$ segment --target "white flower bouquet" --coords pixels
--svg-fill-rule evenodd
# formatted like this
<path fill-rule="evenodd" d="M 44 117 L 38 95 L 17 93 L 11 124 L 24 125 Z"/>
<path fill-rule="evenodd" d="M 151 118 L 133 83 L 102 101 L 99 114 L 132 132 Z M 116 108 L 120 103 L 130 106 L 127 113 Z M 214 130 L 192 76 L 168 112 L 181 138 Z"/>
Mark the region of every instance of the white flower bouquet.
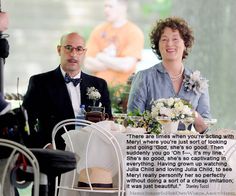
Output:
<path fill-rule="evenodd" d="M 95 105 L 96 101 L 100 99 L 101 97 L 101 95 L 98 90 L 94 87 L 88 87 L 87 90 L 87 94 L 85 94 L 89 96 L 87 97 L 91 100 L 93 100 L 93 105 Z"/>
<path fill-rule="evenodd" d="M 178 98 L 170 98 L 166 99 L 162 98 L 164 99 L 159 99 L 152 102 L 151 114 L 153 118 L 159 121 L 161 119 L 165 119 L 169 121 L 176 121 L 183 120 L 187 118 L 192 117 L 194 116 L 193 109 L 191 104 L 185 100 Z"/>

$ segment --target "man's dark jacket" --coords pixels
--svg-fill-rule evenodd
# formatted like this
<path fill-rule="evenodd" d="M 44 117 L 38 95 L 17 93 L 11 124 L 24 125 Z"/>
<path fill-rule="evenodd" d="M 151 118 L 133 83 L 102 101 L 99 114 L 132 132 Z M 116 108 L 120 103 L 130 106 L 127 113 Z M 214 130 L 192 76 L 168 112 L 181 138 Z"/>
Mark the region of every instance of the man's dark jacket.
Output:
<path fill-rule="evenodd" d="M 52 143 L 52 136 L 51 136 L 53 127 L 59 122 L 63 120 L 68 119 L 75 118 L 71 100 L 62 74 L 59 66 L 56 69 L 49 72 L 36 75 L 31 77 L 29 83 L 28 89 L 24 97 L 23 104 L 28 113 L 29 122 L 31 130 L 31 136 L 27 142 L 27 146 L 32 147 L 42 147 L 48 143 Z M 101 98 L 97 102 L 101 102 L 103 107 L 105 107 L 105 111 L 111 118 L 111 104 L 109 96 L 109 93 L 106 81 L 100 78 L 81 72 L 81 81 L 80 85 L 81 95 L 81 105 L 85 105 L 87 109 L 87 107 L 93 104 L 92 100 L 88 99 L 87 92 L 87 87 L 94 87 L 101 93 Z M 60 140 L 59 144 L 59 148 L 63 148 L 63 143 L 62 145 Z"/>

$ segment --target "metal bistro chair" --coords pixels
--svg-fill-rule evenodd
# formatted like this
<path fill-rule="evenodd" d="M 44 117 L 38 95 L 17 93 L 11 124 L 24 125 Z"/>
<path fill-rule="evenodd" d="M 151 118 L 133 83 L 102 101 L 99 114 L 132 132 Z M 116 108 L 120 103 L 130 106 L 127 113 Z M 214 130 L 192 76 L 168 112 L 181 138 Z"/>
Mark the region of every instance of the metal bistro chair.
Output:
<path fill-rule="evenodd" d="M 76 168 L 73 172 L 73 176 L 72 183 L 68 186 L 59 186 L 56 182 L 55 195 L 56 195 L 60 188 L 61 189 L 74 191 L 85 192 L 106 193 L 117 193 L 118 195 L 119 196 L 123 196 L 125 191 L 125 173 L 123 172 L 125 167 L 124 166 L 124 157 L 120 146 L 117 140 L 114 136 L 114 135 L 97 124 L 86 120 L 76 119 L 68 119 L 58 123 L 54 128 L 52 134 L 53 148 L 56 149 L 55 137 L 58 131 L 62 129 L 63 129 L 69 142 L 68 146 L 71 151 L 75 153 L 74 146 L 77 144 L 73 144 L 71 138 L 69 134 L 69 131 L 73 129 L 68 129 L 68 127 L 73 126 L 71 125 L 83 127 L 88 126 L 93 129 L 89 133 L 88 141 L 87 142 L 86 146 L 85 165 L 85 169 L 88 181 L 89 187 L 89 189 L 78 188 L 78 187 L 74 188 L 74 186 L 76 175 Z M 118 174 L 118 186 L 116 190 L 114 189 L 110 190 L 104 189 L 105 190 L 100 189 L 98 190 L 96 189 L 92 186 L 89 174 L 88 161 L 88 152 L 90 147 L 91 141 L 91 139 L 95 132 L 99 132 L 100 135 L 108 140 L 112 146 L 113 150 L 114 150 L 117 164 Z"/>
<path fill-rule="evenodd" d="M 2 177 L 1 185 L 2 187 L 0 191 L 0 195 L 4 195 L 3 191 L 5 184 L 7 173 L 12 163 L 16 158 L 20 154 L 24 156 L 30 164 L 30 167 L 26 168 L 31 170 L 33 170 L 32 171 L 34 175 L 33 179 L 34 186 L 33 195 L 35 196 L 39 196 L 39 186 L 40 182 L 39 181 L 40 177 L 40 173 L 39 166 L 38 162 L 36 158 L 32 152 L 24 146 L 18 143 L 14 142 L 10 140 L 4 139 L 0 139 L 0 146 L 3 147 L 4 147 L 4 151 L 6 151 L 7 157 L 5 156 L 0 158 L 7 158 L 7 160 L 5 166 L 3 170 Z M 17 184 L 12 185 L 11 183 L 11 186 L 16 186 L 17 188 Z M 27 184 L 27 183 L 28 182 L 24 183 Z"/>

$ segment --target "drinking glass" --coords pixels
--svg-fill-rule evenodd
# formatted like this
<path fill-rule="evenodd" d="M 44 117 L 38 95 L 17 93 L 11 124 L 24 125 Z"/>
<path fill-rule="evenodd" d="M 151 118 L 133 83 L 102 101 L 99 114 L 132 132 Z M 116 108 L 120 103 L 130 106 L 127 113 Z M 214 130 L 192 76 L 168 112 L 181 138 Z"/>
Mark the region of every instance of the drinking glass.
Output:
<path fill-rule="evenodd" d="M 185 127 L 184 131 L 185 130 L 188 131 L 188 127 L 194 122 L 194 118 L 192 117 L 188 117 L 184 118 L 183 120 L 181 120 Z"/>

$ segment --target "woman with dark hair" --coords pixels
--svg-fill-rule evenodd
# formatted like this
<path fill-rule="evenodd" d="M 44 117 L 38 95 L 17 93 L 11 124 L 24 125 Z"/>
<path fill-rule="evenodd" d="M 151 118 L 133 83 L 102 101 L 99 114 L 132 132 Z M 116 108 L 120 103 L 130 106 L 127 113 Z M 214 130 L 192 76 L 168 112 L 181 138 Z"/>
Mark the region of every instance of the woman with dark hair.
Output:
<path fill-rule="evenodd" d="M 128 104 L 128 111 L 140 110 L 142 112 L 146 110 L 151 110 L 151 104 L 152 100 L 163 98 L 177 97 L 189 101 L 192 105 L 195 111 L 195 116 L 194 125 L 196 130 L 200 133 L 204 133 L 208 127 L 204 122 L 204 118 L 210 118 L 210 107 L 207 80 L 201 77 L 199 71 L 192 72 L 190 69 L 185 66 L 183 61 L 188 55 L 194 41 L 193 33 L 186 21 L 181 18 L 175 17 L 170 17 L 165 19 L 157 21 L 150 35 L 151 45 L 154 52 L 162 62 L 159 63 L 148 69 L 138 72 L 135 76 L 132 83 Z"/>

